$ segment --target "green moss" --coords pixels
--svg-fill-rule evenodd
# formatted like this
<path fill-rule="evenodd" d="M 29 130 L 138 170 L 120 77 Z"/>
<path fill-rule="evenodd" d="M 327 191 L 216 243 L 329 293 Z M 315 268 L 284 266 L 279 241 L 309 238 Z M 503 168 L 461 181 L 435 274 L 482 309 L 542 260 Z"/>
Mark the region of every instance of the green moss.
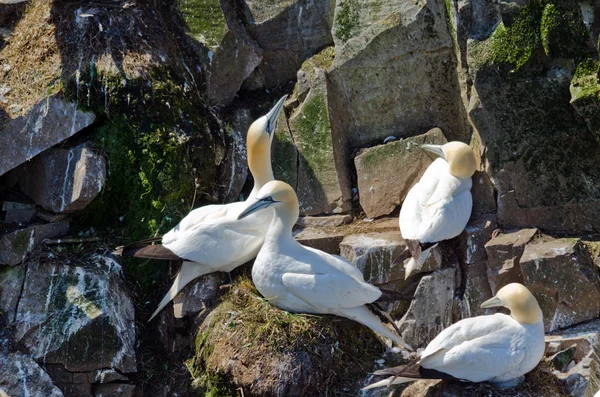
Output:
<path fill-rule="evenodd" d="M 335 34 L 341 41 L 346 41 L 352 37 L 356 32 L 359 21 L 359 17 L 358 10 L 359 6 L 356 0 L 344 0 L 341 5 L 340 9 L 335 18 Z"/>
<path fill-rule="evenodd" d="M 446 11 L 446 18 L 450 33 L 454 40 L 455 35 L 454 24 L 453 25 L 452 14 L 452 0 L 444 0 Z"/>
<path fill-rule="evenodd" d="M 228 30 L 225 18 L 221 8 L 219 0 L 178 0 L 179 9 L 192 35 L 196 37 L 210 48 L 214 48 L 219 46 L 224 36 Z"/>
<path fill-rule="evenodd" d="M 28 229 L 23 230 L 19 230 L 15 232 L 16 234 L 12 242 L 12 249 L 15 253 L 20 254 L 27 252 L 32 237 L 32 231 Z"/>
<path fill-rule="evenodd" d="M 326 48 L 307 60 L 302 64 L 301 69 L 309 74 L 309 80 L 312 79 L 313 74 L 315 68 L 319 68 L 327 70 L 327 71 L 331 70 L 335 56 L 335 47 L 331 46 Z"/>
<path fill-rule="evenodd" d="M 277 372 L 276 368 L 291 355 L 309 357 L 314 376 L 304 381 L 325 386 L 333 396 L 344 388 L 354 387 L 357 376 L 366 373 L 371 366 L 375 356 L 382 346 L 369 329 L 356 324 L 334 322 L 334 317 L 294 314 L 277 309 L 260 296 L 249 279 L 242 277 L 235 282 L 219 304 L 201 326 L 196 339 L 196 357 L 188 362 L 188 367 L 198 390 L 205 393 L 214 389 L 223 390 L 225 394 L 213 394 L 226 396 L 232 381 L 231 374 L 236 372 L 223 367 L 231 353 L 244 359 L 249 371 L 256 371 L 258 366 L 266 384 L 280 380 L 268 378 Z"/>
<path fill-rule="evenodd" d="M 572 102 L 582 98 L 592 97 L 598 100 L 598 95 L 600 92 L 599 76 L 600 70 L 600 61 L 597 59 L 589 59 L 578 64 L 571 83 L 571 88 Z"/>
<path fill-rule="evenodd" d="M 590 53 L 590 48 L 588 47 L 589 35 L 581 17 L 581 12 L 576 4 L 565 3 L 550 3 L 545 5 L 542 15 L 540 28 L 542 44 L 547 55 L 554 58 L 560 58 L 581 57 Z"/>
<path fill-rule="evenodd" d="M 298 154 L 297 149 L 290 134 L 286 120 L 281 120 L 278 124 L 272 147 L 272 166 L 275 179 L 284 181 L 294 187 L 297 185 L 297 170 Z"/>

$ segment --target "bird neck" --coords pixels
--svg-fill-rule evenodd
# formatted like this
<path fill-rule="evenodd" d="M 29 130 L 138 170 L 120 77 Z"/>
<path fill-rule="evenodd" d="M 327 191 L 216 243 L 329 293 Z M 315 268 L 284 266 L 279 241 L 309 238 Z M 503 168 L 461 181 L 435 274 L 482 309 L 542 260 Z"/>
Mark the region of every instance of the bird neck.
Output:
<path fill-rule="evenodd" d="M 249 169 L 254 179 L 254 186 L 250 195 L 249 198 L 254 199 L 257 195 L 260 189 L 266 184 L 274 179 L 271 163 L 271 155 L 270 146 L 265 144 L 259 144 L 248 151 L 248 163 Z"/>
<path fill-rule="evenodd" d="M 298 203 L 296 200 L 295 206 L 291 203 L 285 203 L 275 208 L 275 213 L 265 240 L 290 240 L 294 241 L 292 233 L 293 227 L 297 221 L 299 214 Z"/>
<path fill-rule="evenodd" d="M 522 324 L 535 324 L 539 323 L 543 321 L 543 315 L 539 305 L 535 303 L 522 308 L 516 309 L 511 309 L 511 316 L 517 321 Z"/>

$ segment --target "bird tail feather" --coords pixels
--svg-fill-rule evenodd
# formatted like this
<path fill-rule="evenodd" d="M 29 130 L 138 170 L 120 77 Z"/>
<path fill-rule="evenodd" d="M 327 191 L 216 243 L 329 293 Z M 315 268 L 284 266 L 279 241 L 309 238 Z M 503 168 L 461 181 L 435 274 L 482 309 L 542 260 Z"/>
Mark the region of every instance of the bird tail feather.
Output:
<path fill-rule="evenodd" d="M 352 308 L 344 308 L 338 309 L 337 314 L 356 321 L 370 328 L 374 331 L 385 337 L 390 339 L 403 347 L 409 351 L 415 351 L 407 344 L 406 344 L 400 336 L 384 326 L 377 316 L 370 311 L 365 305 Z"/>
<path fill-rule="evenodd" d="M 388 387 L 392 385 L 393 384 L 398 384 L 405 383 L 413 381 L 417 380 L 416 379 L 400 377 L 391 377 L 371 384 L 361 389 L 361 391 L 364 391 L 381 387 Z"/>
<path fill-rule="evenodd" d="M 172 286 L 163 298 L 149 320 L 150 321 L 180 292 L 185 286 L 195 279 L 205 274 L 211 273 L 213 270 L 206 266 L 192 262 L 184 261 L 181 268 L 174 281 Z"/>
<path fill-rule="evenodd" d="M 430 247 L 425 250 L 420 252 L 420 256 L 416 259 L 412 256 L 405 266 L 405 279 L 408 279 L 413 273 L 419 267 L 428 259 L 431 249 L 435 247 L 437 244 Z"/>

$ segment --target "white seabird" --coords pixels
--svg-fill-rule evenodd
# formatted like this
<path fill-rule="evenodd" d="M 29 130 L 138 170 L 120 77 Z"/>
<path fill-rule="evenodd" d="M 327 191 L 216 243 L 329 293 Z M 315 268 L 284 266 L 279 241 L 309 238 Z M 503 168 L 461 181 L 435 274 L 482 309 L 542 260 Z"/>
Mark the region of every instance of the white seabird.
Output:
<path fill-rule="evenodd" d="M 401 233 L 407 244 L 407 249 L 394 262 L 399 263 L 412 256 L 405 266 L 405 277 L 408 278 L 415 269 L 426 261 L 432 248 L 440 241 L 450 239 L 460 234 L 465 227 L 470 217 L 472 208 L 472 197 L 470 191 L 472 184 L 471 176 L 476 172 L 476 163 L 474 155 L 470 147 L 462 142 L 453 141 L 442 145 L 420 145 L 424 149 L 430 151 L 439 156 L 427 169 L 417 184 L 412 187 L 402 205 L 399 218 L 399 222 Z"/>
<path fill-rule="evenodd" d="M 537 301 L 527 288 L 517 283 L 512 283 L 500 289 L 494 297 L 484 302 L 480 307 L 487 308 L 503 306 L 511 311 L 510 315 L 498 313 L 493 315 L 480 316 L 461 320 L 442 331 L 424 350 L 419 360 L 407 365 L 376 371 L 374 375 L 391 375 L 390 378 L 368 385 L 364 390 L 423 379 L 452 379 L 470 382 L 481 382 L 488 381 L 513 386 L 523 379 L 524 375 L 536 367 L 542 358 L 545 350 L 544 329 L 542 313 Z"/>
<path fill-rule="evenodd" d="M 254 258 L 260 250 L 273 215 L 273 211 L 267 211 L 239 221 L 238 216 L 249 204 L 254 202 L 259 191 L 265 184 L 274 179 L 271 164 L 271 144 L 274 134 L 278 117 L 287 95 L 282 97 L 268 113 L 255 121 L 250 127 L 247 134 L 248 166 L 254 180 L 254 186 L 247 200 L 223 205 L 207 205 L 194 210 L 181 220 L 179 224 L 161 237 L 144 240 L 117 248 L 114 253 L 118 255 L 165 260 L 184 260 L 172 286 L 162 300 L 150 319 L 154 318 L 188 283 L 200 276 L 217 271 L 230 272 L 238 266 Z M 163 244 L 152 244 L 160 240 Z"/>
<path fill-rule="evenodd" d="M 279 181 L 271 181 L 259 191 L 256 202 L 240 213 L 239 220 L 273 206 L 275 214 L 266 236 L 263 246 L 257 256 L 252 269 L 252 279 L 256 287 L 263 297 L 276 307 L 291 312 L 321 314 L 332 314 L 355 320 L 408 349 L 412 350 L 401 337 L 384 326 L 380 320 L 365 305 L 377 301 L 382 295 L 382 291 L 376 287 L 365 282 L 362 273 L 349 262 L 338 256 L 328 254 L 322 251 L 301 245 L 292 237 L 292 228 L 299 217 L 299 203 L 294 190 L 286 183 Z"/>

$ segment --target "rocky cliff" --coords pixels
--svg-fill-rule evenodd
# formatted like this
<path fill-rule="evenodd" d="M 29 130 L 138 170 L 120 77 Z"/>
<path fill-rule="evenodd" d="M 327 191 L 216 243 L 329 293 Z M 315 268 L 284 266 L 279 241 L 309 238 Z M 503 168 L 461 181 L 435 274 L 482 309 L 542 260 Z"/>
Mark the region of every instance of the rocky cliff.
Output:
<path fill-rule="evenodd" d="M 600 386 L 598 351 L 600 304 L 600 63 L 599 59 L 600 3 L 584 0 L 493 1 L 489 0 L 200 0 L 29 1 L 0 7 L 0 193 L 3 204 L 0 231 L 0 396 L 250 396 L 357 395 L 372 371 L 407 359 L 360 325 L 336 318 L 293 315 L 274 309 L 258 295 L 247 279 L 248 265 L 228 274 L 209 275 L 189 285 L 154 322 L 146 322 L 178 269 L 175 263 L 117 259 L 109 253 L 114 246 L 167 232 L 192 208 L 211 203 L 235 201 L 249 193 L 245 140 L 247 126 L 283 94 L 289 94 L 272 147 L 274 176 L 291 184 L 298 193 L 302 215 L 294 232 L 303 244 L 344 256 L 362 271 L 368 281 L 406 293 L 406 300 L 387 305 L 407 342 L 421 348 L 444 328 L 462 318 L 488 313 L 478 306 L 508 282 L 522 282 L 536 295 L 544 315 L 548 349 L 543 363 L 516 389 L 500 390 L 488 385 L 459 385 L 427 381 L 368 395 L 437 396 L 593 396 Z M 473 180 L 474 213 L 462 235 L 437 247 L 428 261 L 406 281 L 402 267 L 391 261 L 405 246 L 396 219 L 405 196 L 433 159 L 418 148 L 421 143 L 440 143 L 457 139 L 471 144 L 479 165 Z"/>

